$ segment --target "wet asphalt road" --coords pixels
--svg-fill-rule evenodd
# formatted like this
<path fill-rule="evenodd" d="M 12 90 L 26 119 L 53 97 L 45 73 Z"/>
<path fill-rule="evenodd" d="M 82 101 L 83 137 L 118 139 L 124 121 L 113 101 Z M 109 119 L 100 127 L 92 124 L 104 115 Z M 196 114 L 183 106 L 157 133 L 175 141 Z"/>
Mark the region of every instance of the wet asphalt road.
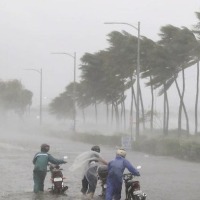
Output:
<path fill-rule="evenodd" d="M 31 131 L 27 130 L 23 133 L 19 133 L 19 130 L 8 131 L 0 136 L 0 156 L 1 164 L 0 199 L 13 200 L 51 200 L 55 199 L 60 200 L 77 200 L 81 199 L 81 195 L 80 191 L 81 185 L 81 171 L 74 173 L 69 172 L 69 168 L 76 156 L 82 152 L 90 149 L 91 145 L 68 140 L 62 136 L 57 137 L 53 134 L 43 133 L 39 131 Z M 142 189 L 147 195 L 147 200 L 199 200 L 200 196 L 200 164 L 182 161 L 173 158 L 156 156 L 135 152 L 128 152 L 127 157 L 133 164 L 134 166 L 141 165 L 142 167 L 140 180 Z M 64 170 L 63 173 L 66 178 L 66 183 L 69 187 L 66 196 L 58 195 L 59 196 L 53 195 L 48 192 L 48 187 L 50 187 L 50 176 L 48 173 L 45 182 L 45 192 L 39 196 L 35 196 L 32 191 L 33 186 L 32 175 L 33 166 L 32 159 L 35 153 L 39 150 L 40 144 L 45 142 L 51 145 L 50 153 L 57 158 L 61 158 L 66 155 L 68 156 L 68 163 L 62 166 Z M 102 146 L 102 156 L 108 161 L 114 158 L 115 154 L 115 149 Z M 98 194 L 100 194 L 100 186 L 99 184 L 95 195 L 95 199 L 98 199 Z M 6 130 L 0 130 L 2 134 Z M 123 198 L 124 200 L 124 193 L 122 193 Z"/>

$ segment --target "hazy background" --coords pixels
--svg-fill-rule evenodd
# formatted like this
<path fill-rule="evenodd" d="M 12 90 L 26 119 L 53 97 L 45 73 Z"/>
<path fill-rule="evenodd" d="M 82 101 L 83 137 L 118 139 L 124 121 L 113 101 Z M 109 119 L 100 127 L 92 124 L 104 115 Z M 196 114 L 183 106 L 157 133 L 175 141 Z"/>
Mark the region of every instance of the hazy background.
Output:
<path fill-rule="evenodd" d="M 73 59 L 66 55 L 52 55 L 51 52 L 66 52 L 72 54 L 77 52 L 77 70 L 80 64 L 79 60 L 86 52 L 93 53 L 104 49 L 109 46 L 106 40 L 109 33 L 114 30 L 120 31 L 124 30 L 136 36 L 138 31 L 128 26 L 124 25 L 105 25 L 104 22 L 125 22 L 137 26 L 137 22 L 141 21 L 141 35 L 148 37 L 156 41 L 159 39 L 158 35 L 160 27 L 169 24 L 180 27 L 183 26 L 190 28 L 197 23 L 195 12 L 200 10 L 200 0 L 147 0 L 68 0 L 0 0 L 0 25 L 1 29 L 0 34 L 0 78 L 3 80 L 16 79 L 20 80 L 25 87 L 34 93 L 32 107 L 38 107 L 39 103 L 39 85 L 40 77 L 38 73 L 34 71 L 26 71 L 25 68 L 33 68 L 38 70 L 43 69 L 43 105 L 47 105 L 50 101 L 64 91 L 65 86 L 73 81 Z M 189 107 L 191 113 L 194 108 L 194 103 L 195 91 L 195 67 L 186 71 L 186 87 L 185 102 L 188 108 L 188 103 L 192 102 Z M 178 95 L 175 89 L 170 89 L 169 98 L 170 107 L 176 108 L 179 101 L 173 98 Z M 148 109 L 149 104 L 149 89 L 143 89 L 145 105 L 145 109 Z M 156 98 L 156 109 L 161 108 L 163 98 Z M 77 81 L 81 72 L 77 71 Z M 127 98 L 127 109 L 129 106 L 129 98 Z"/>
<path fill-rule="evenodd" d="M 64 173 L 67 177 L 67 183 L 70 187 L 68 199 L 79 199 L 73 195 L 80 195 L 80 174 L 72 174 L 67 171 L 75 156 L 86 150 L 90 149 L 90 145 L 77 142 L 69 141 L 65 138 L 66 131 L 71 129 L 73 121 L 56 120 L 45 111 L 43 115 L 42 129 L 36 117 L 38 113 L 40 92 L 40 77 L 37 72 L 23 70 L 29 68 L 38 70 L 43 69 L 43 104 L 45 108 L 50 101 L 64 91 L 65 86 L 73 81 L 73 58 L 63 55 L 52 55 L 51 52 L 58 52 L 77 53 L 77 69 L 80 64 L 79 60 L 86 52 L 93 53 L 108 47 L 107 36 L 112 30 L 120 31 L 124 30 L 136 36 L 138 31 L 126 25 L 105 25 L 104 22 L 125 22 L 137 26 L 137 22 L 141 21 L 141 34 L 155 41 L 159 39 L 158 35 L 160 27 L 169 24 L 180 27 L 185 26 L 190 28 L 197 23 L 195 12 L 200 10 L 200 0 L 75 0 L 0 0 L 0 79 L 4 80 L 19 79 L 27 89 L 33 92 L 33 104 L 31 108 L 31 115 L 25 115 L 23 120 L 9 112 L 6 120 L 2 119 L 0 126 L 0 154 L 2 175 L 0 198 L 8 200 L 18 199 L 23 200 L 31 199 L 33 182 L 32 177 L 32 170 L 33 166 L 31 162 L 33 156 L 39 149 L 41 143 L 46 142 L 51 145 L 51 153 L 57 157 L 69 155 L 69 161 L 64 167 Z M 183 199 L 188 200 L 198 200 L 200 195 L 199 190 L 199 163 L 187 162 L 161 156 L 153 156 L 135 152 L 129 152 L 127 157 L 132 163 L 142 165 L 141 180 L 142 189 L 148 194 L 148 199 L 165 200 Z M 191 114 L 194 110 L 196 72 L 194 67 L 186 70 L 186 84 L 185 103 Z M 95 118 L 91 115 L 84 128 L 80 114 L 77 118 L 77 130 L 85 131 L 86 129 L 103 131 L 106 135 L 109 127 L 105 126 L 105 115 L 103 116 L 100 109 L 98 113 L 102 117 L 98 124 L 92 123 Z M 175 88 L 170 88 L 169 95 L 170 113 L 172 110 L 177 114 L 178 99 L 173 98 L 178 95 Z M 102 146 L 102 152 L 107 160 L 113 159 L 115 152 L 114 148 Z M 149 105 L 149 89 L 142 88 L 146 110 Z M 155 101 L 156 110 L 161 111 L 163 98 L 158 96 Z M 170 114 L 170 125 L 177 127 L 177 116 Z M 50 186 L 49 175 L 45 184 L 45 190 Z M 191 120 L 190 128 L 193 132 L 192 116 L 188 116 Z M 94 114 L 93 110 L 87 110 L 87 114 Z M 55 198 L 46 194 L 45 199 Z M 127 110 L 131 99 L 127 98 Z M 162 121 L 158 120 L 157 125 L 161 127 Z M 81 72 L 77 70 L 77 81 Z"/>

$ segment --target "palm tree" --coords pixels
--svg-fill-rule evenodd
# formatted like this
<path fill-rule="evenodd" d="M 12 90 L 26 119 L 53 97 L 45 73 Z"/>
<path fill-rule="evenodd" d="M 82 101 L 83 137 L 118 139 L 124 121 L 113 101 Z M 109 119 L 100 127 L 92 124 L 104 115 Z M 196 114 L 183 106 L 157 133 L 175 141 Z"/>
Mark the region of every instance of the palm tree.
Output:
<path fill-rule="evenodd" d="M 182 88 L 182 93 L 178 92 L 180 99 L 179 114 L 178 123 L 178 127 L 179 133 L 181 130 L 181 118 L 182 108 L 184 111 L 184 113 L 186 117 L 186 128 L 188 135 L 189 133 L 189 121 L 183 99 L 184 98 L 185 86 L 185 80 L 184 71 L 187 66 L 188 68 L 188 63 L 190 63 L 193 59 L 192 52 L 196 47 L 196 43 L 197 45 L 196 39 L 191 31 L 185 27 L 181 28 L 178 28 L 171 25 L 167 25 L 167 26 L 161 28 L 161 34 L 160 32 L 161 39 L 159 42 L 160 46 L 161 45 L 165 48 L 169 55 L 170 61 L 168 66 L 172 71 L 173 72 L 171 77 L 168 77 L 171 79 L 170 84 L 170 85 L 166 87 L 169 88 L 174 81 L 175 81 L 179 72 L 182 71 L 183 84 Z M 178 84 L 176 82 L 177 90 L 178 91 L 180 91 Z"/>
<path fill-rule="evenodd" d="M 130 128 L 132 131 L 133 115 L 133 102 L 135 102 L 136 107 L 135 94 L 134 88 L 135 78 L 133 77 L 136 73 L 137 59 L 137 44 L 138 40 L 137 37 L 133 36 L 130 34 L 124 31 L 122 33 L 114 31 L 107 36 L 109 36 L 108 41 L 110 45 L 108 49 L 112 57 L 113 63 L 116 69 L 116 75 L 118 75 L 119 79 L 123 79 L 126 80 L 126 88 L 127 90 L 130 86 L 131 87 L 131 91 L 132 97 L 131 95 L 130 116 Z M 140 100 L 142 101 L 142 96 L 140 96 Z"/>
<path fill-rule="evenodd" d="M 153 41 L 145 37 L 143 37 L 141 48 L 141 61 L 140 59 L 141 66 L 141 70 L 140 68 L 141 73 L 141 77 L 144 79 L 149 79 L 149 83 L 153 82 L 152 81 L 152 75 L 150 72 L 151 67 L 152 65 L 152 61 L 157 58 L 155 58 L 154 52 L 157 46 L 157 44 Z M 152 133 L 154 126 L 153 128 L 154 116 L 154 92 L 153 85 L 150 85 L 151 95 L 151 102 L 150 119 L 150 127 Z"/>
<path fill-rule="evenodd" d="M 116 120 L 120 119 L 119 118 L 118 107 L 121 96 L 119 93 L 121 92 L 121 86 L 119 86 L 119 82 L 117 77 L 115 75 L 115 69 L 112 69 L 110 61 L 108 65 L 108 61 L 107 57 L 109 56 L 107 51 L 100 51 L 100 52 L 93 54 L 86 54 L 81 58 L 82 64 L 80 68 L 82 71 L 81 77 L 83 82 L 84 82 L 87 90 L 86 93 L 91 99 L 91 104 L 92 102 L 95 106 L 95 111 L 96 121 L 97 119 L 97 104 L 104 102 L 108 104 L 111 104 L 115 109 L 116 116 Z M 117 124 L 119 124 L 118 121 Z"/>
<path fill-rule="evenodd" d="M 49 105 L 49 110 L 51 114 L 56 115 L 57 118 L 60 119 L 65 119 L 67 118 L 72 119 L 74 115 L 73 92 L 73 82 L 66 87 L 64 92 L 59 95 L 58 97 L 55 97 Z"/>
<path fill-rule="evenodd" d="M 198 47 L 196 51 L 197 68 L 197 76 L 196 91 L 195 106 L 195 135 L 197 135 L 198 131 L 198 107 L 199 91 L 199 62 L 200 58 L 199 51 L 200 53 L 200 48 Z M 197 18 L 199 21 L 195 26 L 194 24 L 194 27 L 193 34 L 194 32 L 196 36 L 197 34 L 197 38 L 200 39 L 200 16 L 200 12 L 197 12 L 195 13 Z"/>

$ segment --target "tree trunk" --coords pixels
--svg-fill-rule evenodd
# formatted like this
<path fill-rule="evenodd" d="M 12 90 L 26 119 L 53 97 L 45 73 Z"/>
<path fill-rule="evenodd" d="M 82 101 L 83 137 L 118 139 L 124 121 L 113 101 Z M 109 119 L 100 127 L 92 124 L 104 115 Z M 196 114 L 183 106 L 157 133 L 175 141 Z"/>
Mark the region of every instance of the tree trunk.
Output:
<path fill-rule="evenodd" d="M 122 130 L 123 122 L 123 118 L 124 114 L 123 116 L 124 110 L 123 103 L 122 101 L 120 105 L 121 105 L 120 119 L 121 128 Z"/>
<path fill-rule="evenodd" d="M 114 110 L 113 112 L 114 108 L 113 110 L 114 104 L 113 106 L 114 103 L 112 101 L 112 105 L 111 118 L 111 124 L 113 127 L 113 114 Z"/>
<path fill-rule="evenodd" d="M 165 123 L 166 119 L 165 121 L 166 115 L 166 105 L 165 100 L 166 102 L 165 96 L 165 92 L 163 96 L 164 97 L 163 102 L 164 100 L 163 105 L 163 112 L 164 110 L 163 115 L 163 134 L 165 134 Z"/>
<path fill-rule="evenodd" d="M 95 100 L 95 114 L 96 124 L 98 121 L 97 108 L 97 104 Z"/>
<path fill-rule="evenodd" d="M 185 83 L 184 76 L 185 78 L 184 74 L 184 70 L 182 68 L 182 73 L 183 83 L 183 87 L 182 94 L 180 100 L 179 110 L 178 125 L 178 134 L 180 135 L 181 134 L 182 126 L 182 116 L 183 102 L 185 90 Z"/>
<path fill-rule="evenodd" d="M 132 75 L 130 78 L 132 83 L 131 86 L 131 102 L 130 117 L 130 121 L 129 119 L 130 126 L 130 128 L 131 140 L 133 136 L 133 99 L 135 103 L 135 109 L 136 107 L 136 100 L 135 93 L 133 85 Z"/>
<path fill-rule="evenodd" d="M 187 134 L 189 134 L 189 121 L 186 109 L 184 102 L 181 96 L 181 94 L 177 81 L 177 79 L 175 79 L 175 82 L 178 93 L 180 99 L 182 99 L 182 104 L 184 112 L 186 119 L 186 126 Z"/>
<path fill-rule="evenodd" d="M 126 129 L 126 113 L 125 106 L 125 102 L 124 100 L 121 104 L 123 112 L 122 115 L 122 120 L 123 118 L 122 123 L 124 126 L 123 125 L 124 128 L 124 132 Z M 125 99 L 125 98 L 124 97 L 124 99 Z"/>
<path fill-rule="evenodd" d="M 151 132 L 153 132 L 153 127 L 154 129 L 153 125 L 154 117 L 154 96 L 153 89 L 153 85 L 151 85 L 151 111 L 150 126 Z M 150 75 L 150 83 L 152 81 L 152 77 Z"/>
<path fill-rule="evenodd" d="M 116 125 L 116 130 L 119 131 L 119 125 L 120 127 L 119 122 L 119 114 L 118 105 L 116 104 L 114 105 L 115 111 Z"/>
<path fill-rule="evenodd" d="M 143 121 L 142 119 L 143 125 L 143 129 L 145 129 L 145 119 L 144 108 L 142 95 L 141 88 L 139 85 L 139 94 L 141 105 L 142 117 Z"/>
<path fill-rule="evenodd" d="M 109 123 L 109 105 L 110 104 L 106 103 L 106 118 L 107 126 Z"/>
<path fill-rule="evenodd" d="M 85 125 L 85 111 L 83 107 L 82 110 L 83 122 Z"/>
<path fill-rule="evenodd" d="M 165 88 L 165 83 L 164 86 L 164 101 L 163 105 L 164 107 L 163 120 L 163 134 L 166 135 L 167 134 L 166 129 L 166 123 L 167 119 L 166 121 L 167 117 L 167 105 L 166 100 L 167 102 L 167 94 Z"/>
<path fill-rule="evenodd" d="M 198 131 L 198 104 L 199 90 L 199 60 L 197 63 L 197 77 L 196 90 L 196 94 L 195 109 L 195 135 L 197 135 Z"/>
<path fill-rule="evenodd" d="M 165 130 L 165 134 L 168 135 L 169 125 L 169 104 L 167 92 L 166 90 L 166 122 L 165 127 L 166 125 Z"/>

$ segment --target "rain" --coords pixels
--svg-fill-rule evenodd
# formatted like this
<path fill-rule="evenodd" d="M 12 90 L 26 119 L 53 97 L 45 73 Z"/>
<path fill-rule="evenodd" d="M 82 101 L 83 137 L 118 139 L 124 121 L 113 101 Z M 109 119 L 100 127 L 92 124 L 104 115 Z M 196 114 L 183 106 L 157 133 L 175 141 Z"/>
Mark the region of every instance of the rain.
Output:
<path fill-rule="evenodd" d="M 192 200 L 198 200 L 200 195 L 199 188 L 200 149 L 199 100 L 199 91 L 200 13 L 200 0 L 182 1 L 165 0 L 161 1 L 151 0 L 147 1 L 93 0 L 42 0 L 0 0 L 0 24 L 1 28 L 0 39 L 0 150 L 1 167 L 0 199 L 11 200 L 65 200 L 86 200 L 81 191 L 81 182 L 87 163 L 91 159 L 91 147 L 98 144 L 101 148 L 101 156 L 108 162 L 115 158 L 117 149 L 122 146 L 126 149 L 127 154 L 126 158 L 134 167 L 141 166 L 139 171 L 142 176 L 135 178 L 140 181 L 141 190 L 147 194 L 147 200 L 173 200 L 177 199 Z M 50 154 L 57 159 L 66 159 L 67 163 L 61 165 L 64 180 L 64 184 L 68 186 L 68 190 L 63 194 L 52 194 L 50 190 L 52 186 L 51 174 L 48 170 L 44 184 L 44 191 L 37 194 L 33 192 L 33 158 L 44 142 L 50 145 Z M 99 180 L 94 196 L 94 200 L 101 200 L 101 187 Z M 121 199 L 125 199 L 125 187 L 123 182 Z"/>

